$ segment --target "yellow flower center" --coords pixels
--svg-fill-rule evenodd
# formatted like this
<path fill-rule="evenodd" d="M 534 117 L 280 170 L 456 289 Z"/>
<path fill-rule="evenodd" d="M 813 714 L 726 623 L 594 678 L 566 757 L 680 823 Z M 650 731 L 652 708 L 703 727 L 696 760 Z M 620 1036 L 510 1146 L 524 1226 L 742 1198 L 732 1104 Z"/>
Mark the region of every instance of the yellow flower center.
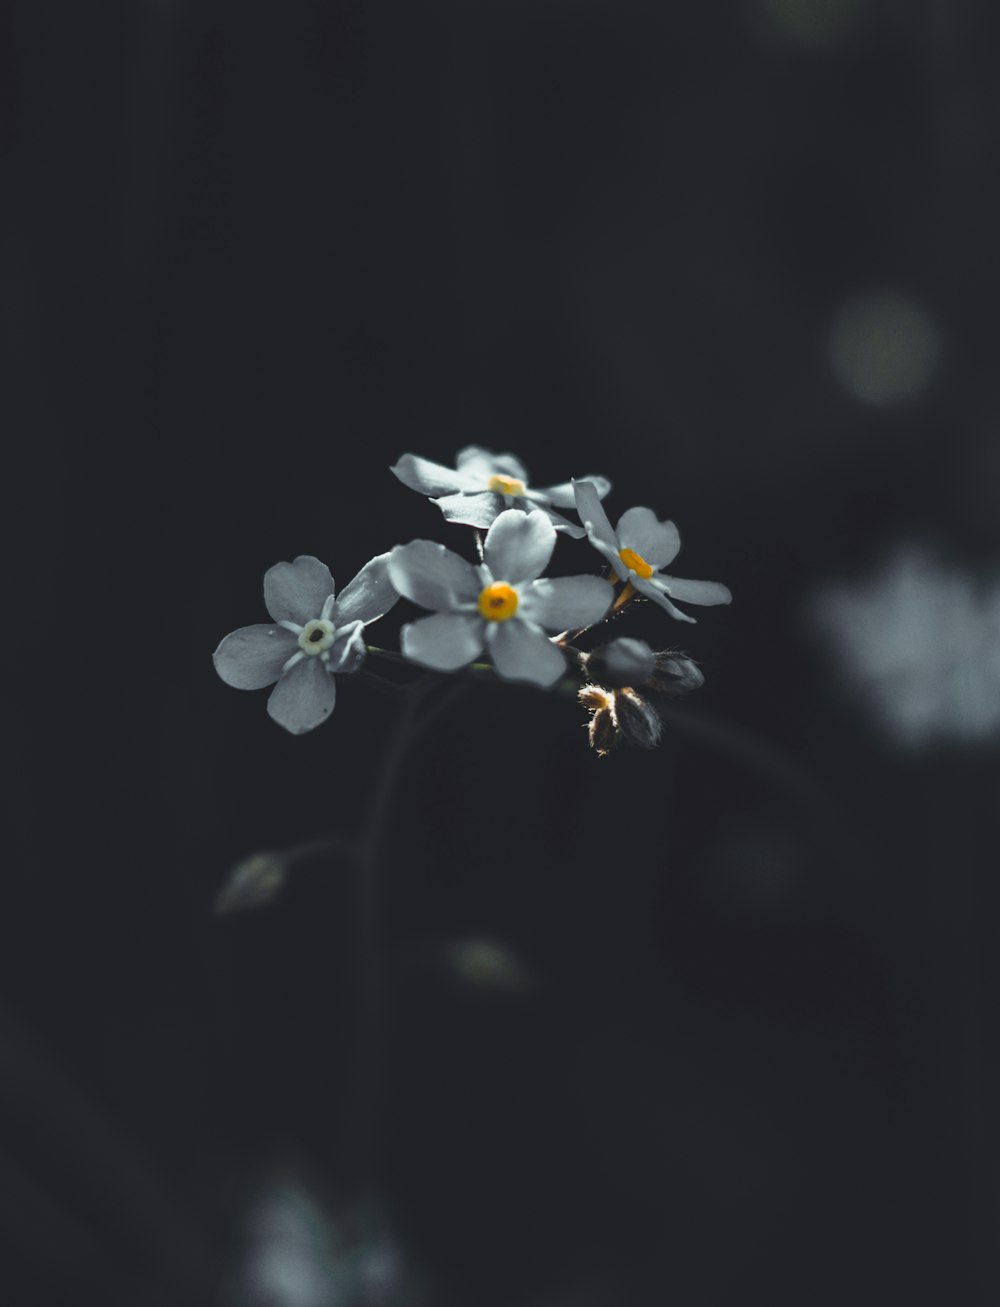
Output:
<path fill-rule="evenodd" d="M 637 553 L 629 549 L 621 549 L 619 553 L 619 557 L 626 567 L 633 571 L 642 579 L 649 579 L 652 575 L 654 569 Z"/>
<path fill-rule="evenodd" d="M 488 482 L 488 490 L 505 495 L 520 497 L 524 497 L 526 492 L 525 483 L 521 480 L 513 477 L 502 475 L 493 475 Z"/>
<path fill-rule="evenodd" d="M 482 590 L 478 600 L 478 610 L 481 616 L 489 621 L 500 622 L 508 620 L 516 613 L 518 605 L 518 596 L 516 590 L 506 582 L 495 582 Z"/>

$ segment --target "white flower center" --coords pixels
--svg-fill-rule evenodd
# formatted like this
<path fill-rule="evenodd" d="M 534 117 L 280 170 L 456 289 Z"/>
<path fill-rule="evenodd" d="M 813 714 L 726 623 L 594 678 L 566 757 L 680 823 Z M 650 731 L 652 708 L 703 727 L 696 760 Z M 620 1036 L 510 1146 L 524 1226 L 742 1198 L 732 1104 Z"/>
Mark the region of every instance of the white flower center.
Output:
<path fill-rule="evenodd" d="M 334 643 L 335 635 L 334 625 L 328 620 L 320 618 L 309 621 L 302 629 L 298 636 L 298 643 L 301 650 L 308 655 L 318 655 L 326 651 Z"/>

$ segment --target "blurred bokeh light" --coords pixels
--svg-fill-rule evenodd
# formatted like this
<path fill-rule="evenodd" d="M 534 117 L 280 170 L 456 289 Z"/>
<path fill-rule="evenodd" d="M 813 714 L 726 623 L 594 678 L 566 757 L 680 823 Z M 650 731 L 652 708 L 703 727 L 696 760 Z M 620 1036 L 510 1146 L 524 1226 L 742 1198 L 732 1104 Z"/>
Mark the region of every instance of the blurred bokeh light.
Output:
<path fill-rule="evenodd" d="M 853 32 L 865 16 L 865 0 L 763 0 L 761 7 L 764 17 L 782 37 L 807 47 L 817 47 L 835 43 L 844 39 Z"/>
<path fill-rule="evenodd" d="M 910 297 L 893 292 L 870 292 L 849 300 L 836 315 L 831 329 L 828 347 L 830 364 L 836 377 L 848 392 L 862 402 L 878 407 L 894 405 L 915 399 L 931 384 L 938 367 L 942 351 L 942 336 L 930 315 Z"/>
<path fill-rule="evenodd" d="M 294 1175 L 273 1179 L 261 1189 L 248 1208 L 240 1259 L 228 1281 L 226 1307 L 417 1307 L 423 1300 L 423 1293 L 405 1269 L 403 1256 L 388 1230 L 380 1204 L 370 1201 L 349 1212 L 345 1221 L 337 1222 L 313 1193 Z"/>

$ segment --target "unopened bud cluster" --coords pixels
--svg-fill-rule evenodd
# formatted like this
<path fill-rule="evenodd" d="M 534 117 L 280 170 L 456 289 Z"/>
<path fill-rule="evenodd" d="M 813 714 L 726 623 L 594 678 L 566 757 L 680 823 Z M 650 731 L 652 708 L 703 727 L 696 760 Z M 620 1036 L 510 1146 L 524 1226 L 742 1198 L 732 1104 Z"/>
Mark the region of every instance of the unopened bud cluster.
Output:
<path fill-rule="evenodd" d="M 579 657 L 580 664 L 593 681 L 579 691 L 579 700 L 591 714 L 588 730 L 590 745 L 603 757 L 621 742 L 652 749 L 659 743 L 662 733 L 662 723 L 656 707 L 638 691 L 643 689 L 647 694 L 677 696 L 699 688 L 705 680 L 693 659 L 677 650 L 654 651 L 644 641 L 623 637 Z"/>
<path fill-rule="evenodd" d="M 579 661 L 587 675 L 595 682 L 613 687 L 639 686 L 661 694 L 680 695 L 701 687 L 704 677 L 694 660 L 678 650 L 653 651 L 644 641 L 628 637 L 620 637 L 588 653 L 580 654 Z"/>

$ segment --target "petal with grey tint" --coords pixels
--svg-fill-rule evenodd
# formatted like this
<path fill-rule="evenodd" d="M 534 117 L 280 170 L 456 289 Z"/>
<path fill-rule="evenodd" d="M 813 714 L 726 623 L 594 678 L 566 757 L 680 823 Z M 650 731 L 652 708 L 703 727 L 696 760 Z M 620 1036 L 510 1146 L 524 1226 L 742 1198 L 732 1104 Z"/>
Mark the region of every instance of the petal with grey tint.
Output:
<path fill-rule="evenodd" d="M 575 499 L 573 482 L 569 481 L 541 489 L 537 492 L 546 497 L 550 503 L 560 508 L 575 508 Z M 611 490 L 611 483 L 607 478 L 591 476 L 577 479 L 581 482 L 586 481 L 594 486 L 599 500 L 603 500 Z"/>
<path fill-rule="evenodd" d="M 609 563 L 619 578 L 625 581 L 629 576 L 629 570 L 622 561 L 617 547 L 608 543 L 600 536 L 588 529 L 586 533 L 591 543 Z"/>
<path fill-rule="evenodd" d="M 494 465 L 494 454 L 486 448 L 476 445 L 469 445 L 459 450 L 456 459 L 456 465 L 459 470 L 466 473 L 473 473 L 488 478 L 492 473 Z"/>
<path fill-rule="evenodd" d="M 515 506 L 520 507 L 527 511 L 538 511 L 544 513 L 549 519 L 557 531 L 575 539 L 583 538 L 587 533 L 582 526 L 571 522 L 559 513 L 546 502 L 546 497 L 543 492 L 534 491 L 529 489 L 525 498 L 518 498 L 515 502 Z"/>
<path fill-rule="evenodd" d="M 547 513 L 557 532 L 561 532 L 573 539 L 580 539 L 586 537 L 586 532 L 583 527 L 571 522 L 552 509 L 547 509 Z"/>
<path fill-rule="evenodd" d="M 640 593 L 656 603 L 676 619 L 695 624 L 696 619 L 682 611 L 673 604 L 662 587 L 655 584 L 658 578 L 644 579 L 632 574 L 630 579 L 635 589 Z"/>
<path fill-rule="evenodd" d="M 274 621 L 290 620 L 301 625 L 318 617 L 328 596 L 334 593 L 334 581 L 328 568 L 315 557 L 304 555 L 296 558 L 292 563 L 282 562 L 270 568 L 264 577 L 264 595 L 266 608 Z"/>
<path fill-rule="evenodd" d="M 678 530 L 672 521 L 659 521 L 652 510 L 642 507 L 634 507 L 624 511 L 617 524 L 616 533 L 620 548 L 631 550 L 640 555 L 655 571 L 672 562 L 680 548 L 680 539 Z"/>
<path fill-rule="evenodd" d="M 618 558 L 619 543 L 599 499 L 596 488 L 590 481 L 573 481 L 577 512 L 591 542 L 611 561 L 618 561 L 618 568 L 622 567 Z"/>
<path fill-rule="evenodd" d="M 491 658 L 498 674 L 506 680 L 530 682 L 547 688 L 558 680 L 565 670 L 565 657 L 536 624 L 523 620 L 513 619 L 497 625 L 489 644 Z"/>
<path fill-rule="evenodd" d="M 596 538 L 588 533 L 591 544 L 601 553 L 610 564 L 614 571 L 621 580 L 628 580 L 630 576 L 630 570 L 623 562 L 618 551 L 606 545 L 603 541 Z"/>
<path fill-rule="evenodd" d="M 672 599 L 704 606 L 728 604 L 732 601 L 732 594 L 724 584 L 715 582 L 687 580 L 661 574 L 650 579 L 663 588 Z"/>
<path fill-rule="evenodd" d="M 359 620 L 338 629 L 333 644 L 328 651 L 329 657 L 327 665 L 329 673 L 346 674 L 355 672 L 364 661 L 367 651 L 364 636 L 364 623 Z"/>
<path fill-rule="evenodd" d="M 284 664 L 298 647 L 296 637 L 282 628 L 264 624 L 257 624 L 238 629 L 224 638 L 213 655 L 214 666 L 221 679 L 231 686 L 242 689 L 259 689 L 271 684 L 280 677 Z"/>
<path fill-rule="evenodd" d="M 464 490 L 480 489 L 480 478 L 461 470 L 455 470 L 411 454 L 404 454 L 389 470 L 402 482 L 409 487 L 431 497 L 436 497 Z"/>
<path fill-rule="evenodd" d="M 526 619 L 553 631 L 574 630 L 591 626 L 605 615 L 613 600 L 613 588 L 609 582 L 595 576 L 578 576 L 563 578 L 545 578 L 534 581 L 520 592 L 518 613 Z"/>
<path fill-rule="evenodd" d="M 442 512 L 446 520 L 454 523 L 468 525 L 482 529 L 489 527 L 503 507 L 503 498 L 497 493 L 484 491 L 479 493 L 465 493 L 443 496 L 434 500 Z"/>
<path fill-rule="evenodd" d="M 528 475 L 524 465 L 511 453 L 505 452 L 497 454 L 486 448 L 474 445 L 470 445 L 459 451 L 456 461 L 459 469 L 464 472 L 473 472 L 477 475 L 487 478 L 497 474 L 512 477 L 527 483 Z"/>
<path fill-rule="evenodd" d="M 500 513 L 490 528 L 484 542 L 484 561 L 495 579 L 515 584 L 537 578 L 547 565 L 554 549 L 556 537 L 554 527 L 545 512 L 537 511 L 528 513 L 512 508 Z"/>
<path fill-rule="evenodd" d="M 474 566 L 439 543 L 425 540 L 417 540 L 405 545 L 397 546 L 390 553 L 389 572 L 392 582 L 399 594 L 424 607 L 437 610 L 451 610 L 461 603 L 475 602 L 481 590 Z"/>
<path fill-rule="evenodd" d="M 484 644 L 484 622 L 482 618 L 469 614 L 438 613 L 402 627 L 400 635 L 402 652 L 413 661 L 440 671 L 452 671 L 475 660 L 481 652 Z"/>
<path fill-rule="evenodd" d="M 267 709 L 270 716 L 287 730 L 296 735 L 307 732 L 322 723 L 332 713 L 336 699 L 336 685 L 334 677 L 328 673 L 319 657 L 307 657 L 281 677 L 268 699 Z"/>
<path fill-rule="evenodd" d="M 371 559 L 342 591 L 333 611 L 333 623 L 338 626 L 357 620 L 366 623 L 372 622 L 390 610 L 399 598 L 389 575 L 389 552 Z"/>

